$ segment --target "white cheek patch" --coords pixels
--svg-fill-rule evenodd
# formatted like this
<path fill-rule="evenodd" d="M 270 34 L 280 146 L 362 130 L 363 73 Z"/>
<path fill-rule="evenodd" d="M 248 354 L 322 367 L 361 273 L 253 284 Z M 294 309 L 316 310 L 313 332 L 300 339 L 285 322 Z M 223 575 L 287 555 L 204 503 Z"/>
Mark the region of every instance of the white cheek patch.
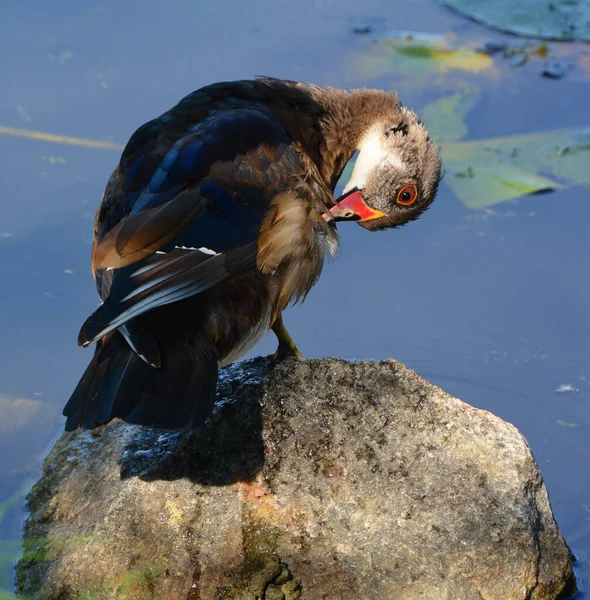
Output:
<path fill-rule="evenodd" d="M 369 175 L 374 169 L 387 165 L 391 166 L 399 170 L 403 170 L 405 166 L 399 156 L 390 153 L 385 146 L 383 134 L 380 129 L 374 128 L 362 139 L 359 145 L 359 154 L 357 159 L 350 179 L 344 188 L 343 193 L 347 193 L 351 190 L 356 188 L 360 190 L 364 188 Z"/>

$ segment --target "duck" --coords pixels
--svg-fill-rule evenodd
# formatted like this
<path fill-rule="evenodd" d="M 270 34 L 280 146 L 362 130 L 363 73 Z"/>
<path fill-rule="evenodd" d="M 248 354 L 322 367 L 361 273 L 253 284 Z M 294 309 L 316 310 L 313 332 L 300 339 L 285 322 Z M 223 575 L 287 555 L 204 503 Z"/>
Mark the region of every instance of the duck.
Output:
<path fill-rule="evenodd" d="M 350 220 L 370 231 L 396 228 L 419 218 L 433 202 L 441 176 L 440 152 L 417 115 L 398 100 L 397 92 L 368 89 L 344 90 L 267 77 L 208 85 L 188 94 L 175 106 L 137 129 L 129 140 L 107 184 L 95 216 L 92 252 L 92 270 L 101 304 L 82 326 L 77 342 L 82 348 L 96 344 L 94 356 L 64 408 L 67 432 L 78 428 L 93 429 L 118 417 L 127 423 L 165 429 L 199 429 L 213 412 L 219 369 L 243 357 L 271 329 L 278 338 L 277 360 L 300 353 L 284 325 L 281 313 L 290 305 L 303 301 L 321 274 L 325 259 L 337 255 L 339 245 L 338 223 Z M 357 153 L 356 163 L 339 199 L 333 192 L 348 162 Z"/>

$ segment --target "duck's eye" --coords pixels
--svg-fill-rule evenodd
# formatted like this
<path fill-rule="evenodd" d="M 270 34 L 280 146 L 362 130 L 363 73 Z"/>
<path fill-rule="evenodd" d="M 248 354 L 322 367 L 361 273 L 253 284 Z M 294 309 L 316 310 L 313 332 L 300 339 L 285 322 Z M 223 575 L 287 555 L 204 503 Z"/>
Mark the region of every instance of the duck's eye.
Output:
<path fill-rule="evenodd" d="M 416 185 L 410 185 L 406 186 L 399 191 L 397 198 L 397 203 L 404 206 L 408 206 L 412 204 L 416 201 L 418 195 Z"/>

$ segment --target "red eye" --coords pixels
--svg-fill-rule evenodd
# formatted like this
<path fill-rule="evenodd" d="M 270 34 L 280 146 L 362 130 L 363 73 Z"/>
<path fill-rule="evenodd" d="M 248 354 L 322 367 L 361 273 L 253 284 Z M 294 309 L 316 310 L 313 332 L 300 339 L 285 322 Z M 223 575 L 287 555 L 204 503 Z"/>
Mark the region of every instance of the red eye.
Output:
<path fill-rule="evenodd" d="M 412 204 L 416 201 L 418 195 L 416 185 L 409 185 L 402 188 L 398 194 L 397 199 L 397 203 L 404 206 L 408 206 Z"/>

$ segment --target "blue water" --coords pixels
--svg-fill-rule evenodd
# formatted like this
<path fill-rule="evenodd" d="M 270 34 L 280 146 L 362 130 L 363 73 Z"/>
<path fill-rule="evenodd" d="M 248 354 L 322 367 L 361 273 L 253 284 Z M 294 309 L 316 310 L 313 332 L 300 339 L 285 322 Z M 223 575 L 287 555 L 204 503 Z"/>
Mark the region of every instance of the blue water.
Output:
<path fill-rule="evenodd" d="M 308 357 L 397 358 L 452 394 L 514 423 L 528 439 L 544 476 L 558 523 L 579 560 L 577 570 L 583 589 L 590 579 L 590 445 L 587 438 L 590 421 L 590 296 L 588 228 L 590 190 L 583 186 L 497 205 L 491 215 L 466 209 L 444 183 L 436 203 L 420 220 L 400 230 L 372 234 L 353 224 L 343 224 L 341 257 L 329 265 L 304 305 L 286 313 L 286 323 L 301 349 Z M 366 0 L 279 2 L 158 2 L 151 0 L 95 3 L 66 1 L 17 3 L 11 0 L 0 7 L 0 125 L 124 143 L 137 126 L 170 107 L 184 94 L 210 82 L 264 74 L 342 87 L 398 87 L 405 102 L 418 108 L 437 96 L 437 86 L 417 92 L 409 80 L 390 74 L 371 77 L 351 57 L 371 42 L 350 32 L 351 21 L 366 20 L 382 31 L 391 28 L 451 31 L 482 37 L 493 35 L 443 9 L 434 1 Z M 108 176 L 118 161 L 118 152 L 0 135 L 0 504 L 8 508 L 0 514 L 0 589 L 11 589 L 15 559 L 25 510 L 21 492 L 38 477 L 42 458 L 63 427 L 60 411 L 92 354 L 75 346 L 78 327 L 98 303 L 88 264 L 93 216 Z M 589 124 L 587 82 L 573 76 L 557 82 L 502 65 L 500 78 L 486 82 L 484 98 L 469 118 L 470 137 L 479 138 Z M 276 340 L 269 335 L 253 354 L 273 352 Z M 555 392 L 567 383 L 574 391 Z"/>

